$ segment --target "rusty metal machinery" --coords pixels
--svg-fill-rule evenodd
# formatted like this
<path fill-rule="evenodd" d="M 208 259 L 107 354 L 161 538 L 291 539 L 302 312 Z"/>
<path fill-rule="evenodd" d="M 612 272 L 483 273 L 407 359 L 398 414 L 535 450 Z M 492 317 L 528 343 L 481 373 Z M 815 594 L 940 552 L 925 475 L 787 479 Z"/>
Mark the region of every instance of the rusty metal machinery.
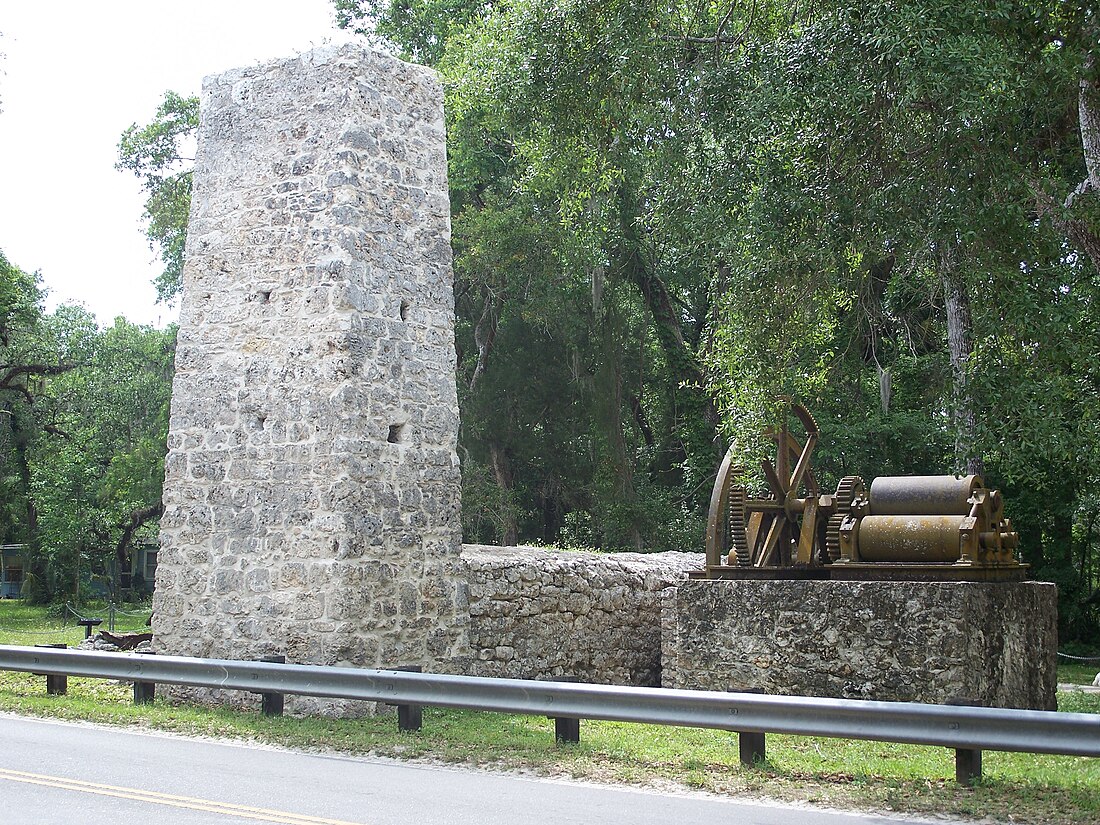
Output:
<path fill-rule="evenodd" d="M 956 567 L 979 567 L 985 569 L 1013 569 L 1019 567 L 1015 559 L 1018 537 L 1005 517 L 1002 495 L 998 491 L 986 489 L 979 475 L 969 475 L 964 477 L 944 476 L 885 477 L 874 480 L 868 494 L 853 501 L 839 528 L 841 555 L 836 565 L 898 564 L 934 566 L 947 564 Z"/>
<path fill-rule="evenodd" d="M 761 467 L 768 489 L 761 497 L 749 497 L 731 452 L 725 456 L 713 488 L 706 538 L 706 568 L 695 575 L 701 578 L 864 578 L 1021 580 L 1028 569 L 1014 558 L 1019 539 L 1005 516 L 1001 493 L 985 488 L 979 476 L 877 477 L 868 490 L 860 476 L 843 477 L 834 493 L 822 494 L 811 467 L 811 457 L 819 436 L 818 425 L 805 407 L 791 403 L 790 415 L 805 431 L 805 442 L 799 442 L 786 421 L 766 434 L 776 445 L 776 461 L 763 461 Z"/>

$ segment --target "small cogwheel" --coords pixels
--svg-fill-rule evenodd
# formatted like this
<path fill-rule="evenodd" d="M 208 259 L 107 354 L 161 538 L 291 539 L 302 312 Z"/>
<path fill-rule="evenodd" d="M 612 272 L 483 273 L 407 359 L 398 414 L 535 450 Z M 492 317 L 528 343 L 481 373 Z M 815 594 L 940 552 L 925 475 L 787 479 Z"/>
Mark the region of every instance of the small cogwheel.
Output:
<path fill-rule="evenodd" d="M 826 551 L 830 564 L 840 558 L 841 551 L 840 544 L 840 528 L 844 520 L 849 514 L 853 502 L 858 495 L 862 495 L 865 490 L 863 479 L 858 476 L 842 477 L 835 494 L 836 510 L 828 520 L 826 528 Z"/>

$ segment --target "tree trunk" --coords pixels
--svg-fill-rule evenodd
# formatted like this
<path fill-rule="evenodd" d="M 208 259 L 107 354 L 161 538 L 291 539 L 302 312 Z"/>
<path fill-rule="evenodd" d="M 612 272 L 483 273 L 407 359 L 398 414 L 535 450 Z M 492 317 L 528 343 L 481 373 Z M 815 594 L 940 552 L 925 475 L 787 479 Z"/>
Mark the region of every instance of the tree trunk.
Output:
<path fill-rule="evenodd" d="M 469 386 L 471 391 L 475 390 L 481 376 L 485 373 L 488 363 L 488 359 L 494 345 L 500 309 L 498 302 L 490 291 L 486 290 L 483 310 L 474 332 L 475 341 L 478 351 L 476 365 Z"/>
<path fill-rule="evenodd" d="M 29 464 L 28 450 L 31 434 L 24 429 L 19 421 L 18 412 L 10 405 L 5 405 L 5 416 L 10 424 L 18 469 L 25 502 L 26 531 L 25 542 L 34 546 L 37 538 L 38 526 L 38 512 L 31 489 L 31 472 Z"/>
<path fill-rule="evenodd" d="M 510 459 L 504 446 L 494 440 L 489 442 L 491 468 L 497 484 L 504 495 L 507 505 L 503 510 L 502 515 L 503 521 L 501 542 L 503 546 L 515 546 L 518 542 L 518 529 L 514 511 L 512 507 L 512 495 L 514 484 L 514 479 Z"/>
<path fill-rule="evenodd" d="M 640 551 L 645 547 L 638 521 L 637 494 L 633 481 L 633 469 L 623 431 L 622 411 L 623 405 L 621 362 L 617 338 L 614 334 L 615 325 L 608 319 L 604 324 L 603 343 L 602 391 L 604 412 L 602 418 L 616 484 L 615 493 L 628 516 L 630 522 L 626 526 L 626 537 L 628 542 Z"/>
<path fill-rule="evenodd" d="M 1093 198 L 1100 198 L 1100 82 L 1096 79 L 1097 59 L 1095 52 L 1089 51 L 1083 63 L 1078 92 L 1079 133 L 1081 138 L 1086 177 L 1066 198 L 1061 210 L 1053 202 L 1049 195 L 1036 187 L 1039 214 L 1050 215 L 1056 228 L 1065 235 L 1070 242 L 1090 258 L 1096 270 L 1100 272 L 1100 237 L 1088 219 L 1074 216 L 1073 207 L 1079 197 L 1089 195 Z M 1094 50 L 1099 30 L 1092 28 L 1085 31 L 1085 42 Z"/>
<path fill-rule="evenodd" d="M 615 257 L 624 274 L 640 291 L 650 312 L 656 334 L 670 366 L 676 385 L 685 389 L 697 403 L 697 409 L 710 428 L 717 432 L 719 417 L 713 401 L 707 392 L 704 374 L 696 356 L 684 339 L 680 321 L 680 314 L 665 283 L 648 265 L 642 255 L 635 225 L 636 204 L 625 186 L 620 191 L 620 218 L 624 244 Z"/>
<path fill-rule="evenodd" d="M 881 412 L 885 415 L 889 415 L 892 396 L 892 373 L 889 367 L 884 368 L 876 361 L 875 365 L 878 379 Z"/>
<path fill-rule="evenodd" d="M 976 433 L 976 418 L 969 383 L 969 371 L 972 354 L 972 320 L 970 302 L 966 287 L 959 269 L 959 252 L 953 247 L 941 253 L 939 261 L 940 275 L 945 295 L 949 357 L 952 371 L 952 407 L 955 442 L 955 462 L 957 468 L 964 468 L 969 473 L 983 473 L 983 461 L 972 451 Z"/>
<path fill-rule="evenodd" d="M 1096 55 L 1091 51 L 1085 58 L 1079 86 L 1079 125 L 1086 170 L 1086 185 L 1094 192 L 1100 193 L 1100 85 L 1096 77 Z M 1100 30 L 1092 29 L 1088 35 L 1094 45 Z"/>
<path fill-rule="evenodd" d="M 29 550 L 26 566 L 23 593 L 33 603 L 48 602 L 52 595 L 52 586 L 47 577 L 48 571 L 44 555 L 40 552 L 39 537 L 38 511 L 31 485 L 32 478 L 28 452 L 32 434 L 23 427 L 19 419 L 19 412 L 10 405 L 6 405 L 7 419 L 10 423 L 13 441 L 25 506 L 26 529 L 24 540 Z"/>

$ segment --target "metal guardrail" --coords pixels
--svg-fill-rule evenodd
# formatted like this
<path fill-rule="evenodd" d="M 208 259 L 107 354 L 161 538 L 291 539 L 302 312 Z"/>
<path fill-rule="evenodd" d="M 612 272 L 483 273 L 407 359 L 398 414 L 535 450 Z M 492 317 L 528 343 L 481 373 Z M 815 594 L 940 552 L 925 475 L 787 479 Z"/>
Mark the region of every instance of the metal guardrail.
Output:
<path fill-rule="evenodd" d="M 82 676 L 134 681 L 136 701 L 139 687 L 157 683 L 252 692 L 366 700 L 407 707 L 430 706 L 547 716 L 557 719 L 593 719 L 728 730 L 742 734 L 742 761 L 763 756 L 765 732 L 941 746 L 956 749 L 958 779 L 967 782 L 980 774 L 980 751 L 990 750 L 1100 757 L 1100 715 L 905 703 L 519 680 L 410 672 L 137 654 L 124 654 L 0 645 L 0 669 L 40 674 Z M 151 689 L 143 689 L 144 701 L 152 697 Z"/>

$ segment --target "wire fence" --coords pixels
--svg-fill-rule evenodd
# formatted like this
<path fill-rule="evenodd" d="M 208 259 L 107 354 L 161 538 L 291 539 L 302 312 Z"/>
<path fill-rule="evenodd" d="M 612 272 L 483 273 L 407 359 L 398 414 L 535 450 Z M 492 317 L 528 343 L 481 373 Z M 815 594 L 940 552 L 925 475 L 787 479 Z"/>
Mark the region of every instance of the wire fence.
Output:
<path fill-rule="evenodd" d="M 1064 659 L 1072 661 L 1088 663 L 1100 663 L 1100 657 L 1080 657 L 1058 652 L 1057 655 Z"/>
<path fill-rule="evenodd" d="M 151 616 L 151 610 L 123 610 L 112 601 L 107 603 L 108 625 L 108 631 L 114 633 L 116 629 L 118 616 L 133 617 L 145 617 L 147 621 Z M 64 604 L 65 612 L 75 618 L 78 623 L 93 621 L 96 617 L 88 616 L 76 611 L 70 603 Z M 27 635 L 36 635 L 28 633 Z"/>

